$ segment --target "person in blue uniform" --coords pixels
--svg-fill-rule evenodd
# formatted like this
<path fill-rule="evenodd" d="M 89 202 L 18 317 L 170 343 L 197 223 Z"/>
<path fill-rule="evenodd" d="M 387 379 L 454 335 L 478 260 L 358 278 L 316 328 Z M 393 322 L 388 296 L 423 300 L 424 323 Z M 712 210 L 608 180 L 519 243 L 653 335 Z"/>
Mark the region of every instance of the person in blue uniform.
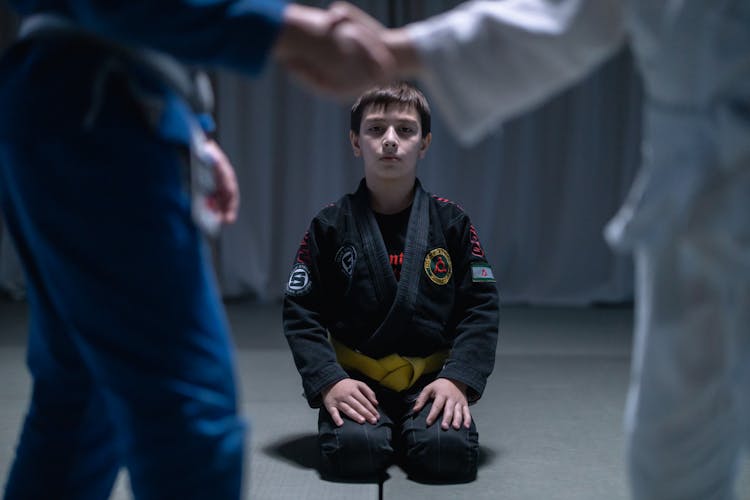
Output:
<path fill-rule="evenodd" d="M 429 106 L 423 94 L 407 83 L 374 88 L 361 95 L 352 108 L 350 138 L 354 155 L 363 159 L 365 176 L 357 190 L 322 210 L 312 221 L 298 250 L 286 289 L 283 313 L 284 328 L 310 407 L 319 408 L 318 432 L 324 474 L 332 478 L 376 480 L 394 461 L 400 463 L 413 480 L 432 482 L 464 482 L 473 480 L 477 473 L 478 434 L 469 406 L 480 399 L 494 364 L 498 332 L 498 295 L 492 270 L 468 215 L 456 204 L 425 191 L 416 176 L 417 161 L 425 156 L 431 141 Z"/>
<path fill-rule="evenodd" d="M 3 496 L 7 499 L 107 499 L 119 469 L 126 466 L 136 499 L 233 499 L 240 498 L 245 427 L 238 414 L 237 391 L 227 325 L 197 224 L 213 228 L 236 217 L 237 191 L 231 166 L 216 144 L 206 138 L 210 94 L 182 63 L 228 68 L 253 76 L 270 59 L 276 60 L 320 92 L 353 92 L 386 70 L 391 57 L 367 30 L 321 10 L 274 1 L 220 0 L 142 1 L 10 0 L 23 18 L 19 39 L 5 54 L 0 64 L 0 207 L 21 259 L 27 279 L 30 320 L 27 359 L 33 382 L 31 399 Z"/>

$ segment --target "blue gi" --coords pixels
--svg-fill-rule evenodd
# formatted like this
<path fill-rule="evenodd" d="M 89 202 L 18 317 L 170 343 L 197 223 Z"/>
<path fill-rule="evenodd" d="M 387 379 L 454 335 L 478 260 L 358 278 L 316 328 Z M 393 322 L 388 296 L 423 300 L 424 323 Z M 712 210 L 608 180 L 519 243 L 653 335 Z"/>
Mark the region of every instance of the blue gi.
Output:
<path fill-rule="evenodd" d="M 76 37 L 40 38 L 19 42 L 8 51 L 0 64 L 0 203 L 26 272 L 31 319 L 27 362 L 33 378 L 33 395 L 5 492 L 5 498 L 106 499 L 121 465 L 127 467 L 136 498 L 239 498 L 241 487 L 244 427 L 239 417 L 228 328 L 198 230 L 191 220 L 190 197 L 185 188 L 187 147 L 193 113 L 176 93 L 133 63 L 117 56 L 106 44 L 93 44 Z M 83 29 L 123 45 L 151 47 L 192 63 L 220 65 L 250 73 L 259 71 L 280 28 L 283 4 L 276 1 L 68 1 L 10 0 L 22 15 L 50 12 L 63 15 Z"/>

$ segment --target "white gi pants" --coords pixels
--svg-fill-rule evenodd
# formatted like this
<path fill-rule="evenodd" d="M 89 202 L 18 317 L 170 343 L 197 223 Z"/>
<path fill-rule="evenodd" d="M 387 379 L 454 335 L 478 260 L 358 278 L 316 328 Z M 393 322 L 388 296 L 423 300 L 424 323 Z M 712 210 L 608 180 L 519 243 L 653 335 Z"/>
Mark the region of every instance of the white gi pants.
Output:
<path fill-rule="evenodd" d="M 725 176 L 696 200 L 692 216 L 683 231 L 635 248 L 637 300 L 635 341 L 631 386 L 626 415 L 629 469 L 634 498 L 641 500 L 721 500 L 734 498 L 733 481 L 743 446 L 750 450 L 750 167 Z"/>

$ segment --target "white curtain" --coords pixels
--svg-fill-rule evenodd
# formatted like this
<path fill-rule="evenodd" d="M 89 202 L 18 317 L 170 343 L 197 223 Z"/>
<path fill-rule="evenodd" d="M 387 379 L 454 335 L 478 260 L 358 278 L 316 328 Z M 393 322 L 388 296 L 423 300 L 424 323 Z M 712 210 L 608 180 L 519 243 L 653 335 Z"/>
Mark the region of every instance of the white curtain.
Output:
<path fill-rule="evenodd" d="M 616 210 L 629 187 L 639 160 L 641 87 L 627 52 L 621 53 L 582 83 L 534 111 L 510 122 L 473 148 L 460 147 L 449 134 L 438 111 L 433 109 L 433 144 L 417 171 L 426 189 L 459 203 L 471 216 L 493 267 L 503 303 L 579 305 L 632 299 L 632 266 L 629 257 L 614 256 L 601 237 L 603 226 Z M 363 171 L 361 160 L 353 158 L 348 141 L 349 104 L 312 95 L 271 64 L 260 78 L 251 81 L 221 72 L 216 79 L 218 138 L 235 165 L 242 193 L 239 222 L 225 229 L 216 245 L 216 265 L 223 292 L 228 297 L 250 296 L 265 301 L 281 297 L 293 256 L 309 222 L 321 207 L 355 189 Z M 388 25 L 399 25 L 448 9 L 460 1 L 414 0 L 409 2 L 364 0 L 355 2 Z M 18 263 L 0 226 L 0 288 L 18 293 Z M 326 0 L 307 4 L 326 6 Z"/>

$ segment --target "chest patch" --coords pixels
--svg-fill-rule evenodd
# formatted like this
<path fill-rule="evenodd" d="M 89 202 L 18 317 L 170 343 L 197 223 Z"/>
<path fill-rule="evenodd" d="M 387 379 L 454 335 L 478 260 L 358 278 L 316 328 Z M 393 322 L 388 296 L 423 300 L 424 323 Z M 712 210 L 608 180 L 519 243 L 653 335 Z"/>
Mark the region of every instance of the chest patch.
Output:
<path fill-rule="evenodd" d="M 353 245 L 349 244 L 345 244 L 336 252 L 335 260 L 343 274 L 348 277 L 351 278 L 356 263 L 357 253 Z"/>
<path fill-rule="evenodd" d="M 424 263 L 424 270 L 430 280 L 439 285 L 444 285 L 448 283 L 452 274 L 452 264 L 448 252 L 442 248 L 435 248 L 426 255 Z"/>
<path fill-rule="evenodd" d="M 311 282 L 308 269 L 306 265 L 298 263 L 293 268 L 290 274 L 286 289 L 287 294 L 295 296 L 303 295 L 309 292 L 311 286 Z"/>

